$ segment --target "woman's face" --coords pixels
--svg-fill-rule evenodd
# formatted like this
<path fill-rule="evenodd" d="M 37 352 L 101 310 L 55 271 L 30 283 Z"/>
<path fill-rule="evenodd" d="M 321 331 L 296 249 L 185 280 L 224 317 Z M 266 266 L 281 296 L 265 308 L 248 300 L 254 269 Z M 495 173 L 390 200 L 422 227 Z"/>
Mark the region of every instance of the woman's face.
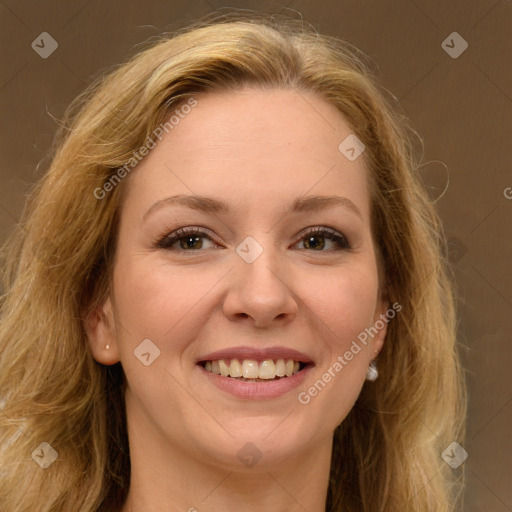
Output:
<path fill-rule="evenodd" d="M 105 319 L 88 323 L 89 339 L 95 358 L 106 365 L 121 361 L 127 380 L 126 400 L 129 434 L 148 448 L 158 446 L 162 454 L 180 453 L 199 461 L 243 469 L 251 457 L 265 468 L 329 445 L 334 428 L 346 417 L 361 391 L 369 364 L 381 348 L 385 328 L 355 351 L 353 341 L 381 318 L 389 305 L 380 301 L 375 249 L 370 231 L 370 203 L 363 156 L 350 161 L 338 147 L 352 132 L 339 111 L 314 94 L 290 91 L 246 89 L 237 93 L 196 95 L 197 105 L 172 128 L 132 173 L 121 212 L 112 294 L 104 305 Z M 258 381 L 235 379 L 232 375 L 262 376 Z M 286 376 L 294 368 L 290 359 L 301 363 L 299 373 Z M 168 237 L 184 227 L 193 233 L 180 232 L 175 240 Z M 353 358 L 343 357 L 352 348 Z"/>

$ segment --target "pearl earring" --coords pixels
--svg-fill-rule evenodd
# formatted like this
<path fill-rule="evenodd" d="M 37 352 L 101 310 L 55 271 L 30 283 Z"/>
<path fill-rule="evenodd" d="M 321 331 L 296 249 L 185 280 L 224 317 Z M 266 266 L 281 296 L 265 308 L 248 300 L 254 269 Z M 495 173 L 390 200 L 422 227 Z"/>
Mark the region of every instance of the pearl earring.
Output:
<path fill-rule="evenodd" d="M 374 381 L 376 380 L 378 376 L 378 372 L 376 362 L 374 359 L 370 364 L 368 368 L 366 376 L 366 380 L 370 381 Z"/>

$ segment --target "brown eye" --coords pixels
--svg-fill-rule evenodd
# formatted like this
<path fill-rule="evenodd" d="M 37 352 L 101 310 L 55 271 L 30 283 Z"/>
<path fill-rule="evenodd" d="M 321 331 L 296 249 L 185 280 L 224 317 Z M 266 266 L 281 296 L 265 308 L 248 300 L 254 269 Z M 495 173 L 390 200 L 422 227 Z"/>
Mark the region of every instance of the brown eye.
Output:
<path fill-rule="evenodd" d="M 191 252 L 193 250 L 198 250 L 203 248 L 203 243 L 202 239 L 206 239 L 213 242 L 207 233 L 198 228 L 188 229 L 190 228 L 182 228 L 162 238 L 157 244 L 159 248 L 174 250 L 182 250 Z M 179 248 L 175 249 L 171 247 L 179 241 Z"/>
<path fill-rule="evenodd" d="M 302 235 L 301 240 L 305 249 L 311 249 L 318 252 L 327 252 L 323 250 L 326 245 L 326 239 L 336 243 L 339 248 L 346 250 L 351 249 L 351 247 L 345 236 L 332 229 L 324 228 L 313 228 Z"/>

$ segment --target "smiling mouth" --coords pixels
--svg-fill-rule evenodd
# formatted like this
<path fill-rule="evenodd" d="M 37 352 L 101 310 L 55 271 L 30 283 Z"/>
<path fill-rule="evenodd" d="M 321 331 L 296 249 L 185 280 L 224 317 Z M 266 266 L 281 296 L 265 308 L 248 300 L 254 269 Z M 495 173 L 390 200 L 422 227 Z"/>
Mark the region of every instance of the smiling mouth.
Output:
<path fill-rule="evenodd" d="M 216 360 L 200 361 L 199 364 L 208 372 L 225 377 L 246 382 L 266 382 L 289 378 L 303 370 L 311 364 L 293 360 L 294 359 L 267 359 L 260 361 L 253 359 L 220 359 Z"/>

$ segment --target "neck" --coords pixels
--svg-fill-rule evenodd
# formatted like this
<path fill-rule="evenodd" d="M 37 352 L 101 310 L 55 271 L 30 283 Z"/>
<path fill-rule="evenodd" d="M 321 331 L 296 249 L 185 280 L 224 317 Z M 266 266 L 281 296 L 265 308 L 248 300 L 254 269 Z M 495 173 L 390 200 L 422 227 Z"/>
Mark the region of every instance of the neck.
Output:
<path fill-rule="evenodd" d="M 141 432 L 130 432 L 131 483 L 127 499 L 121 512 L 143 512 L 149 510 L 153 512 L 201 512 L 205 510 L 212 512 L 241 509 L 247 512 L 259 512 L 263 510 L 271 512 L 324 512 L 328 485 L 332 444 L 332 436 L 321 440 L 308 450 L 302 449 L 283 461 L 265 461 L 265 456 L 251 468 L 236 464 L 217 463 L 213 460 L 200 460 L 185 452 L 180 445 L 164 441 L 153 433 L 150 437 Z"/>

